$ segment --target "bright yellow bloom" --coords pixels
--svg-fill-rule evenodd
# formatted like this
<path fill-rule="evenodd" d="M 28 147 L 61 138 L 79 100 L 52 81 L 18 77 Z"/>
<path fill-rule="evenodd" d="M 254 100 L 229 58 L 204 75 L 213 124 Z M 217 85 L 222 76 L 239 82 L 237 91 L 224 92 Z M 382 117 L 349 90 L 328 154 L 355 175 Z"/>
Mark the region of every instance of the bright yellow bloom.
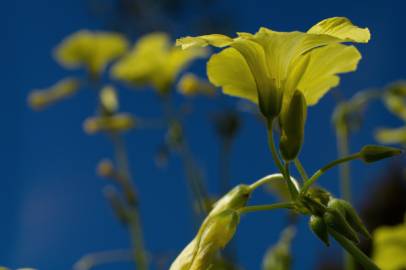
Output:
<path fill-rule="evenodd" d="M 69 69 L 76 68 L 83 66 L 87 68 L 90 73 L 95 76 L 101 74 L 108 63 L 114 60 L 123 54 L 128 49 L 128 43 L 124 36 L 116 33 L 112 33 L 97 31 L 94 32 L 86 30 L 81 30 L 71 35 L 62 41 L 62 43 L 55 49 L 55 57 L 61 65 Z"/>
<path fill-rule="evenodd" d="M 375 230 L 373 238 L 374 239 L 373 250 L 373 258 L 376 263 L 381 269 L 388 270 L 398 270 L 406 268 L 406 222 L 400 225 L 389 227 L 381 227 Z"/>
<path fill-rule="evenodd" d="M 177 76 L 190 62 L 207 54 L 206 50 L 199 48 L 188 51 L 184 51 L 179 48 L 173 47 L 168 35 L 164 33 L 152 33 L 140 38 L 132 50 L 117 63 L 115 65 L 112 70 L 112 76 L 117 79 L 133 84 L 140 85 L 150 85 L 157 89 L 162 93 L 167 93 L 175 80 Z"/>
<path fill-rule="evenodd" d="M 342 44 L 344 42 L 368 42 L 371 34 L 367 28 L 363 29 L 353 25 L 348 19 L 340 17 L 325 19 L 312 27 L 306 32 L 278 32 L 265 28 L 260 28 L 256 34 L 244 33 L 237 33 L 237 38 L 232 38 L 219 34 L 194 37 L 186 37 L 177 40 L 177 44 L 185 49 L 210 45 L 221 48 L 227 47 L 219 53 L 212 56 L 207 65 L 207 73 L 210 81 L 215 85 L 221 87 L 226 94 L 243 98 L 259 104 L 262 113 L 267 117 L 273 118 L 279 114 L 282 108 L 286 109 L 295 90 L 301 91 L 305 97 L 307 105 L 314 105 L 330 89 L 338 85 L 340 79 L 337 74 L 354 71 L 361 57 L 360 53 L 355 47 Z"/>

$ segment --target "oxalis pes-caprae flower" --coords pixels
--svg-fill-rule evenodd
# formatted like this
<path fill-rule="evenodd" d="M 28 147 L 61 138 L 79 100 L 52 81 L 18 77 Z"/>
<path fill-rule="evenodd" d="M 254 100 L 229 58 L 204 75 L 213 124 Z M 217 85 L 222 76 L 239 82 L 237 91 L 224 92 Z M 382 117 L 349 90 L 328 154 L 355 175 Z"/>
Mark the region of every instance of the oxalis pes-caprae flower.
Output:
<path fill-rule="evenodd" d="M 234 189 L 227 194 L 214 207 L 202 224 L 195 238 L 180 254 L 171 266 L 170 270 L 208 269 L 213 266 L 213 256 L 229 242 L 234 235 L 241 213 L 286 208 L 311 217 L 309 223 L 311 230 L 328 246 L 330 235 L 343 247 L 366 269 L 380 269 L 355 245 L 359 242 L 358 234 L 369 238 L 369 234 L 350 203 L 333 197 L 329 192 L 321 188 L 312 187 L 316 180 L 328 170 L 342 163 L 357 159 L 369 163 L 400 154 L 400 150 L 381 146 L 365 146 L 358 152 L 329 163 L 309 177 L 297 157 L 303 142 L 307 107 L 316 104 L 323 95 L 339 84 L 338 74 L 354 71 L 361 58 L 360 52 L 353 46 L 345 43 L 367 43 L 371 37 L 368 28 L 355 27 L 348 18 L 336 17 L 326 19 L 316 24 L 306 32 L 278 32 L 262 27 L 256 34 L 237 32 L 237 37 L 233 38 L 224 35 L 216 34 L 179 38 L 176 44 L 184 49 L 214 46 L 222 49 L 219 53 L 212 55 L 207 64 L 207 74 L 211 83 L 221 88 L 225 94 L 249 100 L 257 104 L 268 125 L 269 144 L 272 155 L 280 173 L 265 177 L 250 185 L 257 187 L 281 178 L 286 182 L 285 188 L 289 191 L 290 200 L 268 205 L 246 206 L 249 196 L 243 197 L 238 208 L 229 207 L 223 203 L 226 198 L 237 196 Z M 302 178 L 301 186 L 290 176 L 289 166 L 293 160 Z M 280 126 L 279 153 L 274 145 L 273 126 L 276 122 Z M 219 212 L 219 204 L 223 206 Z"/>

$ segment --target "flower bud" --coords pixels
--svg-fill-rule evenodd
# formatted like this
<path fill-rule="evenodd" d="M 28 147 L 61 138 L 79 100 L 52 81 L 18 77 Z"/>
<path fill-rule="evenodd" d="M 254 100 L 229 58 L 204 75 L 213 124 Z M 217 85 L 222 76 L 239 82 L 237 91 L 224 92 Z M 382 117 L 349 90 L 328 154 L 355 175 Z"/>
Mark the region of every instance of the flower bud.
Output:
<path fill-rule="evenodd" d="M 117 95 L 115 88 L 109 85 L 104 87 L 103 87 L 100 92 L 100 103 L 102 111 L 102 113 L 109 115 L 111 115 L 118 111 L 119 105 Z"/>
<path fill-rule="evenodd" d="M 361 233 L 364 237 L 368 238 L 372 238 L 370 234 L 364 225 L 362 221 L 351 204 L 344 200 L 338 199 L 331 199 L 328 205 L 329 208 L 334 208 L 338 210 L 345 218 L 348 223 L 356 232 Z"/>
<path fill-rule="evenodd" d="M 402 150 L 396 148 L 384 146 L 374 145 L 367 145 L 362 148 L 360 152 L 360 158 L 365 162 L 370 163 L 374 162 L 387 158 L 398 155 L 402 153 Z"/>
<path fill-rule="evenodd" d="M 128 213 L 127 209 L 124 203 L 120 198 L 120 197 L 115 189 L 111 186 L 107 186 L 103 191 L 113 210 L 118 220 L 124 224 L 128 223 L 129 220 Z"/>
<path fill-rule="evenodd" d="M 106 159 L 100 161 L 97 167 L 97 174 L 102 177 L 109 178 L 113 176 L 114 176 L 115 172 L 114 166 L 110 160 Z"/>
<path fill-rule="evenodd" d="M 327 246 L 329 246 L 330 245 L 328 232 L 327 227 L 323 219 L 323 218 L 313 215 L 311 215 L 309 222 L 309 226 L 310 228 L 321 241 Z"/>
<path fill-rule="evenodd" d="M 217 214 L 226 210 L 237 210 L 245 206 L 249 198 L 252 191 L 250 187 L 246 185 L 237 185 L 237 186 L 227 193 L 220 199 L 215 203 L 213 208 L 208 216 L 212 216 Z"/>
<path fill-rule="evenodd" d="M 194 270 L 209 269 L 211 264 L 212 264 L 214 255 L 230 241 L 234 235 L 239 221 L 239 216 L 236 211 L 226 210 L 215 215 L 209 216 L 205 219 L 196 236 L 182 252 L 178 256 L 172 264 L 169 270 Z"/>
<path fill-rule="evenodd" d="M 348 239 L 358 244 L 359 240 L 359 239 L 356 233 L 348 223 L 340 212 L 340 211 L 334 208 L 327 208 L 327 209 L 323 216 L 323 219 L 326 225 L 342 235 Z"/>
<path fill-rule="evenodd" d="M 307 196 L 303 196 L 301 199 L 302 204 L 306 207 L 311 214 L 318 216 L 323 216 L 326 211 L 326 207 L 317 200 L 312 198 L 312 197 Z"/>
<path fill-rule="evenodd" d="M 306 118 L 307 111 L 306 102 L 304 96 L 300 91 L 296 90 L 290 102 L 289 106 L 285 112 L 281 116 L 281 123 L 282 133 L 280 141 L 280 148 L 282 156 L 284 160 L 291 160 L 295 159 L 299 152 L 303 143 L 304 135 L 304 130 Z"/>

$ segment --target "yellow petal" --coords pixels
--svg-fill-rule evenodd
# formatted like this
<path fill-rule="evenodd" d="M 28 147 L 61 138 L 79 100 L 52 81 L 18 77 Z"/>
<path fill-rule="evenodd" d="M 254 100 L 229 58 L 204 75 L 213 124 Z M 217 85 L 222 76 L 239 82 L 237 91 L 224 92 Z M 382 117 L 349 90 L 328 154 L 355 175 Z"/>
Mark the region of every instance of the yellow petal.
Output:
<path fill-rule="evenodd" d="M 406 223 L 395 226 L 386 226 L 378 228 L 374 232 L 373 255 L 373 259 L 380 268 L 386 270 L 397 270 L 406 268 Z"/>
<path fill-rule="evenodd" d="M 280 110 L 282 91 L 277 85 L 275 87 L 275 80 L 270 76 L 270 72 L 268 68 L 266 54 L 263 47 L 257 42 L 250 40 L 240 39 L 232 43 L 231 46 L 239 52 L 247 63 L 250 70 L 254 78 L 258 95 L 258 103 L 261 111 L 264 116 L 272 118 L 278 115 Z"/>
<path fill-rule="evenodd" d="M 323 34 L 332 36 L 343 40 L 344 41 L 367 43 L 370 39 L 370 33 L 368 28 L 361 28 L 354 25 L 352 23 L 350 20 L 344 17 L 332 17 L 334 18 L 329 18 L 321 21 L 309 29 L 307 33 L 318 34 Z"/>
<path fill-rule="evenodd" d="M 176 42 L 176 46 L 180 46 L 183 48 L 181 49 L 186 49 L 194 47 L 205 47 L 209 45 L 216 47 L 224 47 L 230 45 L 233 41 L 233 39 L 227 36 L 219 34 L 211 34 L 209 35 L 205 35 L 194 37 L 189 36 L 177 39 Z"/>
<path fill-rule="evenodd" d="M 392 128 L 394 129 L 384 128 L 378 129 L 375 134 L 376 139 L 380 142 L 384 144 L 399 144 L 397 143 L 405 144 L 406 142 L 406 127 L 403 127 L 399 128 Z"/>
<path fill-rule="evenodd" d="M 300 77 L 300 81 L 297 86 L 298 90 L 302 91 L 306 99 L 307 105 L 315 105 L 321 97 L 330 89 L 338 85 L 340 79 L 337 74 L 353 71 L 357 68 L 358 61 L 362 58 L 359 52 L 355 47 L 338 44 L 333 44 L 312 51 L 308 54 L 310 58 L 305 73 Z M 305 57 L 301 57 L 296 64 L 299 64 L 300 61 L 306 61 Z M 292 74 L 289 76 L 293 77 L 296 75 Z"/>
<path fill-rule="evenodd" d="M 207 74 L 210 81 L 212 83 L 216 86 L 221 87 L 224 93 L 233 96 L 244 98 L 256 103 L 258 102 L 256 83 L 248 65 L 241 54 L 235 48 L 228 48 L 212 56 L 208 62 L 207 67 Z"/>

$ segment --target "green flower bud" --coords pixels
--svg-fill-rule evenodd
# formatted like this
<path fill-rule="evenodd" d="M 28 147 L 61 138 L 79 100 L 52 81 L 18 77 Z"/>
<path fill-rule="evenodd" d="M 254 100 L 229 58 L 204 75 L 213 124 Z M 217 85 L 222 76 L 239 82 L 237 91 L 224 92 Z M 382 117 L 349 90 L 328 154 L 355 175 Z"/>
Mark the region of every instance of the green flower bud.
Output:
<path fill-rule="evenodd" d="M 299 152 L 303 143 L 304 135 L 304 130 L 306 118 L 307 110 L 306 102 L 304 96 L 301 91 L 296 90 L 291 100 L 288 108 L 281 116 L 281 123 L 282 133 L 280 141 L 280 148 L 282 156 L 285 160 L 291 160 L 295 159 Z"/>
<path fill-rule="evenodd" d="M 327 246 L 329 246 L 330 245 L 328 232 L 327 227 L 323 219 L 323 218 L 313 215 L 310 218 L 309 222 L 309 226 L 310 228 L 321 241 Z"/>
<path fill-rule="evenodd" d="M 402 153 L 402 150 L 396 148 L 384 146 L 374 145 L 367 145 L 362 148 L 360 152 L 360 158 L 365 162 L 370 163 L 394 156 L 398 155 Z"/>
<path fill-rule="evenodd" d="M 334 208 L 327 208 L 327 209 L 323 216 L 323 219 L 326 225 L 342 235 L 348 239 L 356 243 L 359 243 L 359 239 L 356 233 L 352 228 L 347 222 L 344 217 L 340 212 L 340 211 Z"/>
<path fill-rule="evenodd" d="M 311 214 L 318 216 L 323 216 L 326 210 L 326 206 L 321 203 L 317 200 L 312 198 L 307 195 L 308 196 L 303 196 L 301 199 L 302 204 L 308 209 Z"/>
<path fill-rule="evenodd" d="M 362 221 L 351 204 L 344 200 L 338 199 L 331 199 L 328 205 L 329 208 L 334 208 L 338 210 L 345 218 L 348 223 L 356 232 L 361 233 L 364 237 L 368 238 L 372 238 L 370 234 L 364 225 Z"/>
<path fill-rule="evenodd" d="M 327 205 L 331 198 L 331 194 L 327 191 L 319 187 L 311 187 L 307 192 L 307 196 L 308 196 L 325 206 L 327 206 Z"/>

